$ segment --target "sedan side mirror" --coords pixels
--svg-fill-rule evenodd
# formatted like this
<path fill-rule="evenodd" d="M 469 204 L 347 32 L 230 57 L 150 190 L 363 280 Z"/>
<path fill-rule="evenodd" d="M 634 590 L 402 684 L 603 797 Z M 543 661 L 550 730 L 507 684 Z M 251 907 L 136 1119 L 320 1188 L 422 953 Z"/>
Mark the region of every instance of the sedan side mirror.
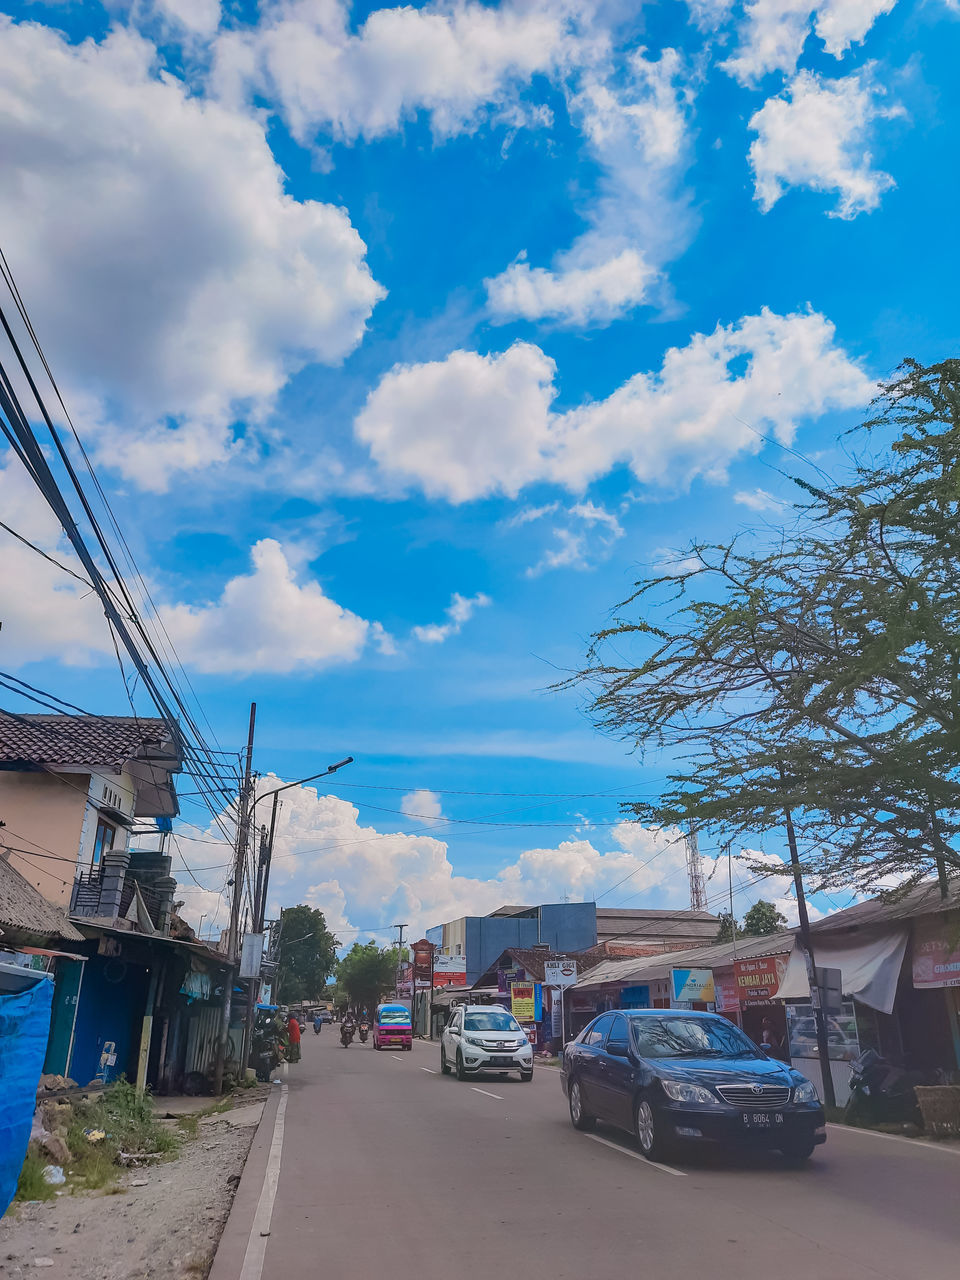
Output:
<path fill-rule="evenodd" d="M 607 1042 L 606 1051 L 609 1055 L 626 1058 L 629 1058 L 629 1046 L 627 1040 L 615 1040 Z"/>

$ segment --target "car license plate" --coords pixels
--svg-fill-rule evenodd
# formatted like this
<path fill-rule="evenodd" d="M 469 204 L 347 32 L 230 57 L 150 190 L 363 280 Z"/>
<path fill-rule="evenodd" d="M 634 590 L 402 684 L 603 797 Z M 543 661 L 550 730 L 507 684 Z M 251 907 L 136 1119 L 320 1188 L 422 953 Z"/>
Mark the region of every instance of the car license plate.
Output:
<path fill-rule="evenodd" d="M 494 1056 L 489 1059 L 490 1066 L 509 1066 L 513 1065 L 513 1059 L 509 1057 L 499 1056 Z"/>
<path fill-rule="evenodd" d="M 784 1116 L 782 1112 L 743 1112 L 743 1118 L 744 1128 L 757 1129 L 774 1129 L 783 1125 L 784 1121 Z"/>

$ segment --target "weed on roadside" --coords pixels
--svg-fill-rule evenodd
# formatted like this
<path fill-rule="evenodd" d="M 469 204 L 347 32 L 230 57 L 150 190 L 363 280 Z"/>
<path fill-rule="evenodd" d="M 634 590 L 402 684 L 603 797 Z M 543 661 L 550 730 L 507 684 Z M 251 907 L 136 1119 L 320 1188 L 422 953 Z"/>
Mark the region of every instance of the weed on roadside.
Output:
<path fill-rule="evenodd" d="M 148 1095 L 138 1096 L 134 1086 L 122 1079 L 106 1089 L 97 1100 L 81 1102 L 76 1108 L 65 1138 L 74 1159 L 67 1171 L 71 1190 L 111 1188 L 119 1176 L 118 1158 L 121 1152 L 130 1155 L 159 1154 L 170 1157 L 179 1150 L 181 1136 L 160 1124 L 155 1115 L 152 1099 Z M 95 1138 L 98 1132 L 103 1132 L 103 1138 Z"/>
<path fill-rule="evenodd" d="M 43 1168 L 51 1162 L 32 1149 L 27 1154 L 22 1167 L 14 1200 L 21 1202 L 52 1199 L 55 1195 L 55 1188 L 47 1182 L 43 1175 Z"/>

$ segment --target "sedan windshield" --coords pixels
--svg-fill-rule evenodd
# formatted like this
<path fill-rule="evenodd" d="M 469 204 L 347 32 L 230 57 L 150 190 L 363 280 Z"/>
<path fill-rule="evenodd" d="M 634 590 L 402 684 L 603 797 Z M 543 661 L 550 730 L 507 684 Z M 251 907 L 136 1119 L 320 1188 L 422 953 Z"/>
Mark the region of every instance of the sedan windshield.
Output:
<path fill-rule="evenodd" d="M 511 1014 L 500 1009 L 466 1014 L 464 1025 L 466 1031 L 501 1031 L 520 1032 L 521 1028 Z"/>
<path fill-rule="evenodd" d="M 654 1058 L 694 1057 L 757 1058 L 762 1056 L 756 1046 L 732 1023 L 720 1018 L 694 1018 L 678 1016 L 631 1018 L 636 1051 L 643 1057 Z"/>

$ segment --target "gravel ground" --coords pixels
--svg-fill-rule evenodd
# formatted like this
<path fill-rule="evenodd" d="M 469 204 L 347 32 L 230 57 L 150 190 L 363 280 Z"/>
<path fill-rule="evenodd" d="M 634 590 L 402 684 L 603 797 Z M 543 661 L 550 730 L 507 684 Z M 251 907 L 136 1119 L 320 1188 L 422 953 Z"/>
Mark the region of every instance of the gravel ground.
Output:
<path fill-rule="evenodd" d="M 186 1140 L 179 1158 L 153 1169 L 142 1168 L 125 1171 L 113 1192 L 65 1195 L 54 1200 L 14 1206 L 0 1222 L 0 1280 L 47 1276 L 55 1280 L 201 1280 L 206 1277 L 256 1129 L 260 1107 L 247 1107 L 200 1121 L 198 1138 Z"/>

